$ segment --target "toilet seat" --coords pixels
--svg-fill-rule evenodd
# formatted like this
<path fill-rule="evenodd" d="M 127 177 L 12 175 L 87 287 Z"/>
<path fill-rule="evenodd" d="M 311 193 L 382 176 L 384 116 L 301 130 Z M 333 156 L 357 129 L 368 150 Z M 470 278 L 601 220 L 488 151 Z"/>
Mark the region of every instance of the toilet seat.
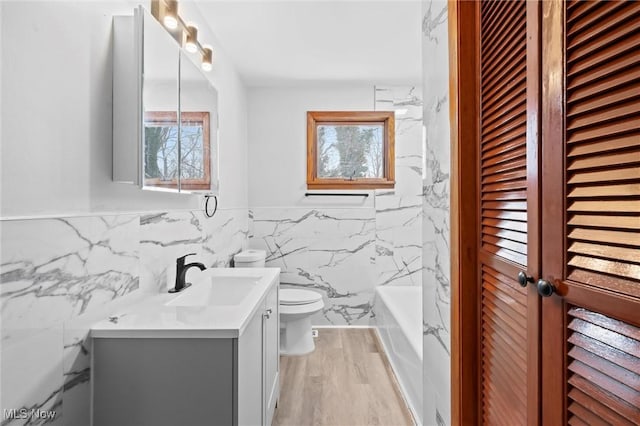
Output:
<path fill-rule="evenodd" d="M 279 295 L 280 301 L 280 305 L 285 306 L 296 306 L 312 304 L 318 302 L 322 300 L 322 295 L 316 292 L 310 290 L 300 289 L 281 289 Z"/>

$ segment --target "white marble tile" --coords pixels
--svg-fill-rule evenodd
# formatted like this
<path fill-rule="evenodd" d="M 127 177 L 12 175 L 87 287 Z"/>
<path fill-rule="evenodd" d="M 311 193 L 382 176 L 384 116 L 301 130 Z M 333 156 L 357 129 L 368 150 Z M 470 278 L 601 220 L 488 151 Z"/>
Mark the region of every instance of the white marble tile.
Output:
<path fill-rule="evenodd" d="M 448 61 L 447 4 L 444 0 L 423 0 L 422 40 L 425 143 L 423 194 L 423 320 L 424 342 L 424 383 L 434 387 L 434 392 L 425 393 L 425 407 L 435 407 L 435 417 L 425 417 L 425 422 L 439 425 L 450 424 L 451 415 L 450 410 L 450 246 L 449 242 L 450 230 L 449 222 L 450 208 L 450 135 L 448 82 L 449 78 Z"/>
<path fill-rule="evenodd" d="M 226 267 L 230 266 L 233 255 L 243 250 L 246 244 L 249 223 L 248 216 L 248 211 L 245 209 L 236 209 L 232 210 L 220 210 L 211 218 L 204 217 L 202 221 L 203 233 L 203 241 L 202 262 L 208 267 Z"/>
<path fill-rule="evenodd" d="M 422 200 L 420 196 L 399 197 L 392 193 L 377 193 L 376 198 L 376 263 L 377 285 L 421 285 L 422 265 Z"/>
<path fill-rule="evenodd" d="M 251 248 L 261 248 L 267 250 L 267 266 L 281 267 L 281 282 L 288 285 L 311 288 L 323 294 L 326 308 L 312 319 L 313 324 L 356 325 L 368 324 L 372 314 L 373 292 L 375 285 L 375 217 L 372 209 L 257 209 L 253 211 L 254 235 L 249 241 Z"/>
<path fill-rule="evenodd" d="M 393 191 L 399 196 L 415 196 L 421 194 L 422 166 L 422 124 L 423 119 L 422 108 L 422 91 L 421 87 L 401 86 L 376 86 L 375 110 L 395 111 L 395 177 L 396 183 Z"/>
<path fill-rule="evenodd" d="M 155 293 L 167 291 L 175 286 L 175 277 L 176 259 L 187 254 L 194 253 L 194 255 L 187 258 L 187 262 L 202 262 L 202 244 L 204 239 L 203 226 L 203 211 L 170 212 L 144 215 L 140 216 L 140 286 L 143 291 Z M 194 273 L 193 269 L 188 273 Z"/>
<path fill-rule="evenodd" d="M 43 329 L 89 311 L 138 289 L 138 217 L 134 215 L 120 216 L 86 217 L 34 220 L 2 221 L 2 263 L 0 267 L 0 301 L 2 305 L 2 342 L 6 345 L 11 339 L 24 338 Z"/>
<path fill-rule="evenodd" d="M 308 237 L 312 238 L 319 237 L 323 238 L 329 236 L 341 237 L 345 235 L 365 235 L 372 231 L 375 226 L 373 209 L 362 208 L 352 209 L 316 209 L 294 208 L 262 208 L 253 210 L 253 232 L 255 236 L 285 236 Z"/>
<path fill-rule="evenodd" d="M 2 425 L 38 425 L 42 424 L 55 425 L 64 425 L 62 401 L 63 386 L 64 382 L 62 364 L 62 324 L 58 326 L 39 331 L 18 341 L 14 341 L 9 345 L 4 343 L 0 349 L 2 362 L 0 380 L 0 410 L 10 409 L 25 409 L 30 413 L 34 410 L 41 410 L 45 412 L 55 412 L 54 418 L 48 421 L 31 416 L 24 419 L 9 419 L 3 418 Z"/>

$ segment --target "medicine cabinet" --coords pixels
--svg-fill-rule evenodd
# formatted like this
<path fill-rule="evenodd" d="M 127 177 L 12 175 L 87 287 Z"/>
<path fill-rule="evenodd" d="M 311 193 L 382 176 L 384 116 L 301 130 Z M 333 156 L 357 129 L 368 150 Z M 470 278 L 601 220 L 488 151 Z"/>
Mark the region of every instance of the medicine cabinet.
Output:
<path fill-rule="evenodd" d="M 187 193 L 218 194 L 218 93 L 187 52 L 183 50 L 172 35 L 144 8 L 139 7 L 134 10 L 134 16 L 115 16 L 113 22 L 113 181 L 138 185 L 143 189 Z"/>

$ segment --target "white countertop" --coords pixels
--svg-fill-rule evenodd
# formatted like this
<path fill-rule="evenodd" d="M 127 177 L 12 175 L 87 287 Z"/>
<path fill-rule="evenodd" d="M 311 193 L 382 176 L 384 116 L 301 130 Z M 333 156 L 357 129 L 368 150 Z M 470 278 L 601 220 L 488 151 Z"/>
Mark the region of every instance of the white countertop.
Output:
<path fill-rule="evenodd" d="M 93 325 L 91 329 L 91 337 L 96 338 L 236 338 L 240 336 L 255 312 L 261 307 L 261 303 L 272 286 L 279 283 L 280 268 L 210 268 L 200 273 L 191 286 L 176 294 L 167 293 L 152 295 L 115 313 L 108 318 Z M 229 295 L 233 280 L 246 279 L 251 281 L 247 287 L 246 296 L 240 301 L 220 305 L 216 298 L 217 284 L 228 284 L 222 290 L 230 300 L 238 297 L 238 292 L 245 291 L 239 286 Z"/>

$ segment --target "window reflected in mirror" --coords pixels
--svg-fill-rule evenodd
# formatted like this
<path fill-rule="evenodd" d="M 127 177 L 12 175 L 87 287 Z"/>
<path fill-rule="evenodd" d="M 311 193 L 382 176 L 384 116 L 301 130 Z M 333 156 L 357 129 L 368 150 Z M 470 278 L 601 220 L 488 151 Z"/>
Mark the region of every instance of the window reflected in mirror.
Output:
<path fill-rule="evenodd" d="M 208 190 L 211 185 L 210 162 L 210 121 L 209 112 L 182 112 L 180 127 L 177 122 L 177 113 L 168 111 L 146 111 L 144 122 L 144 154 L 145 186 L 170 189 L 178 189 L 177 177 L 179 172 L 181 177 L 180 190 Z M 180 137 L 181 144 L 179 149 L 178 141 Z M 181 159 L 179 168 L 177 158 Z"/>

